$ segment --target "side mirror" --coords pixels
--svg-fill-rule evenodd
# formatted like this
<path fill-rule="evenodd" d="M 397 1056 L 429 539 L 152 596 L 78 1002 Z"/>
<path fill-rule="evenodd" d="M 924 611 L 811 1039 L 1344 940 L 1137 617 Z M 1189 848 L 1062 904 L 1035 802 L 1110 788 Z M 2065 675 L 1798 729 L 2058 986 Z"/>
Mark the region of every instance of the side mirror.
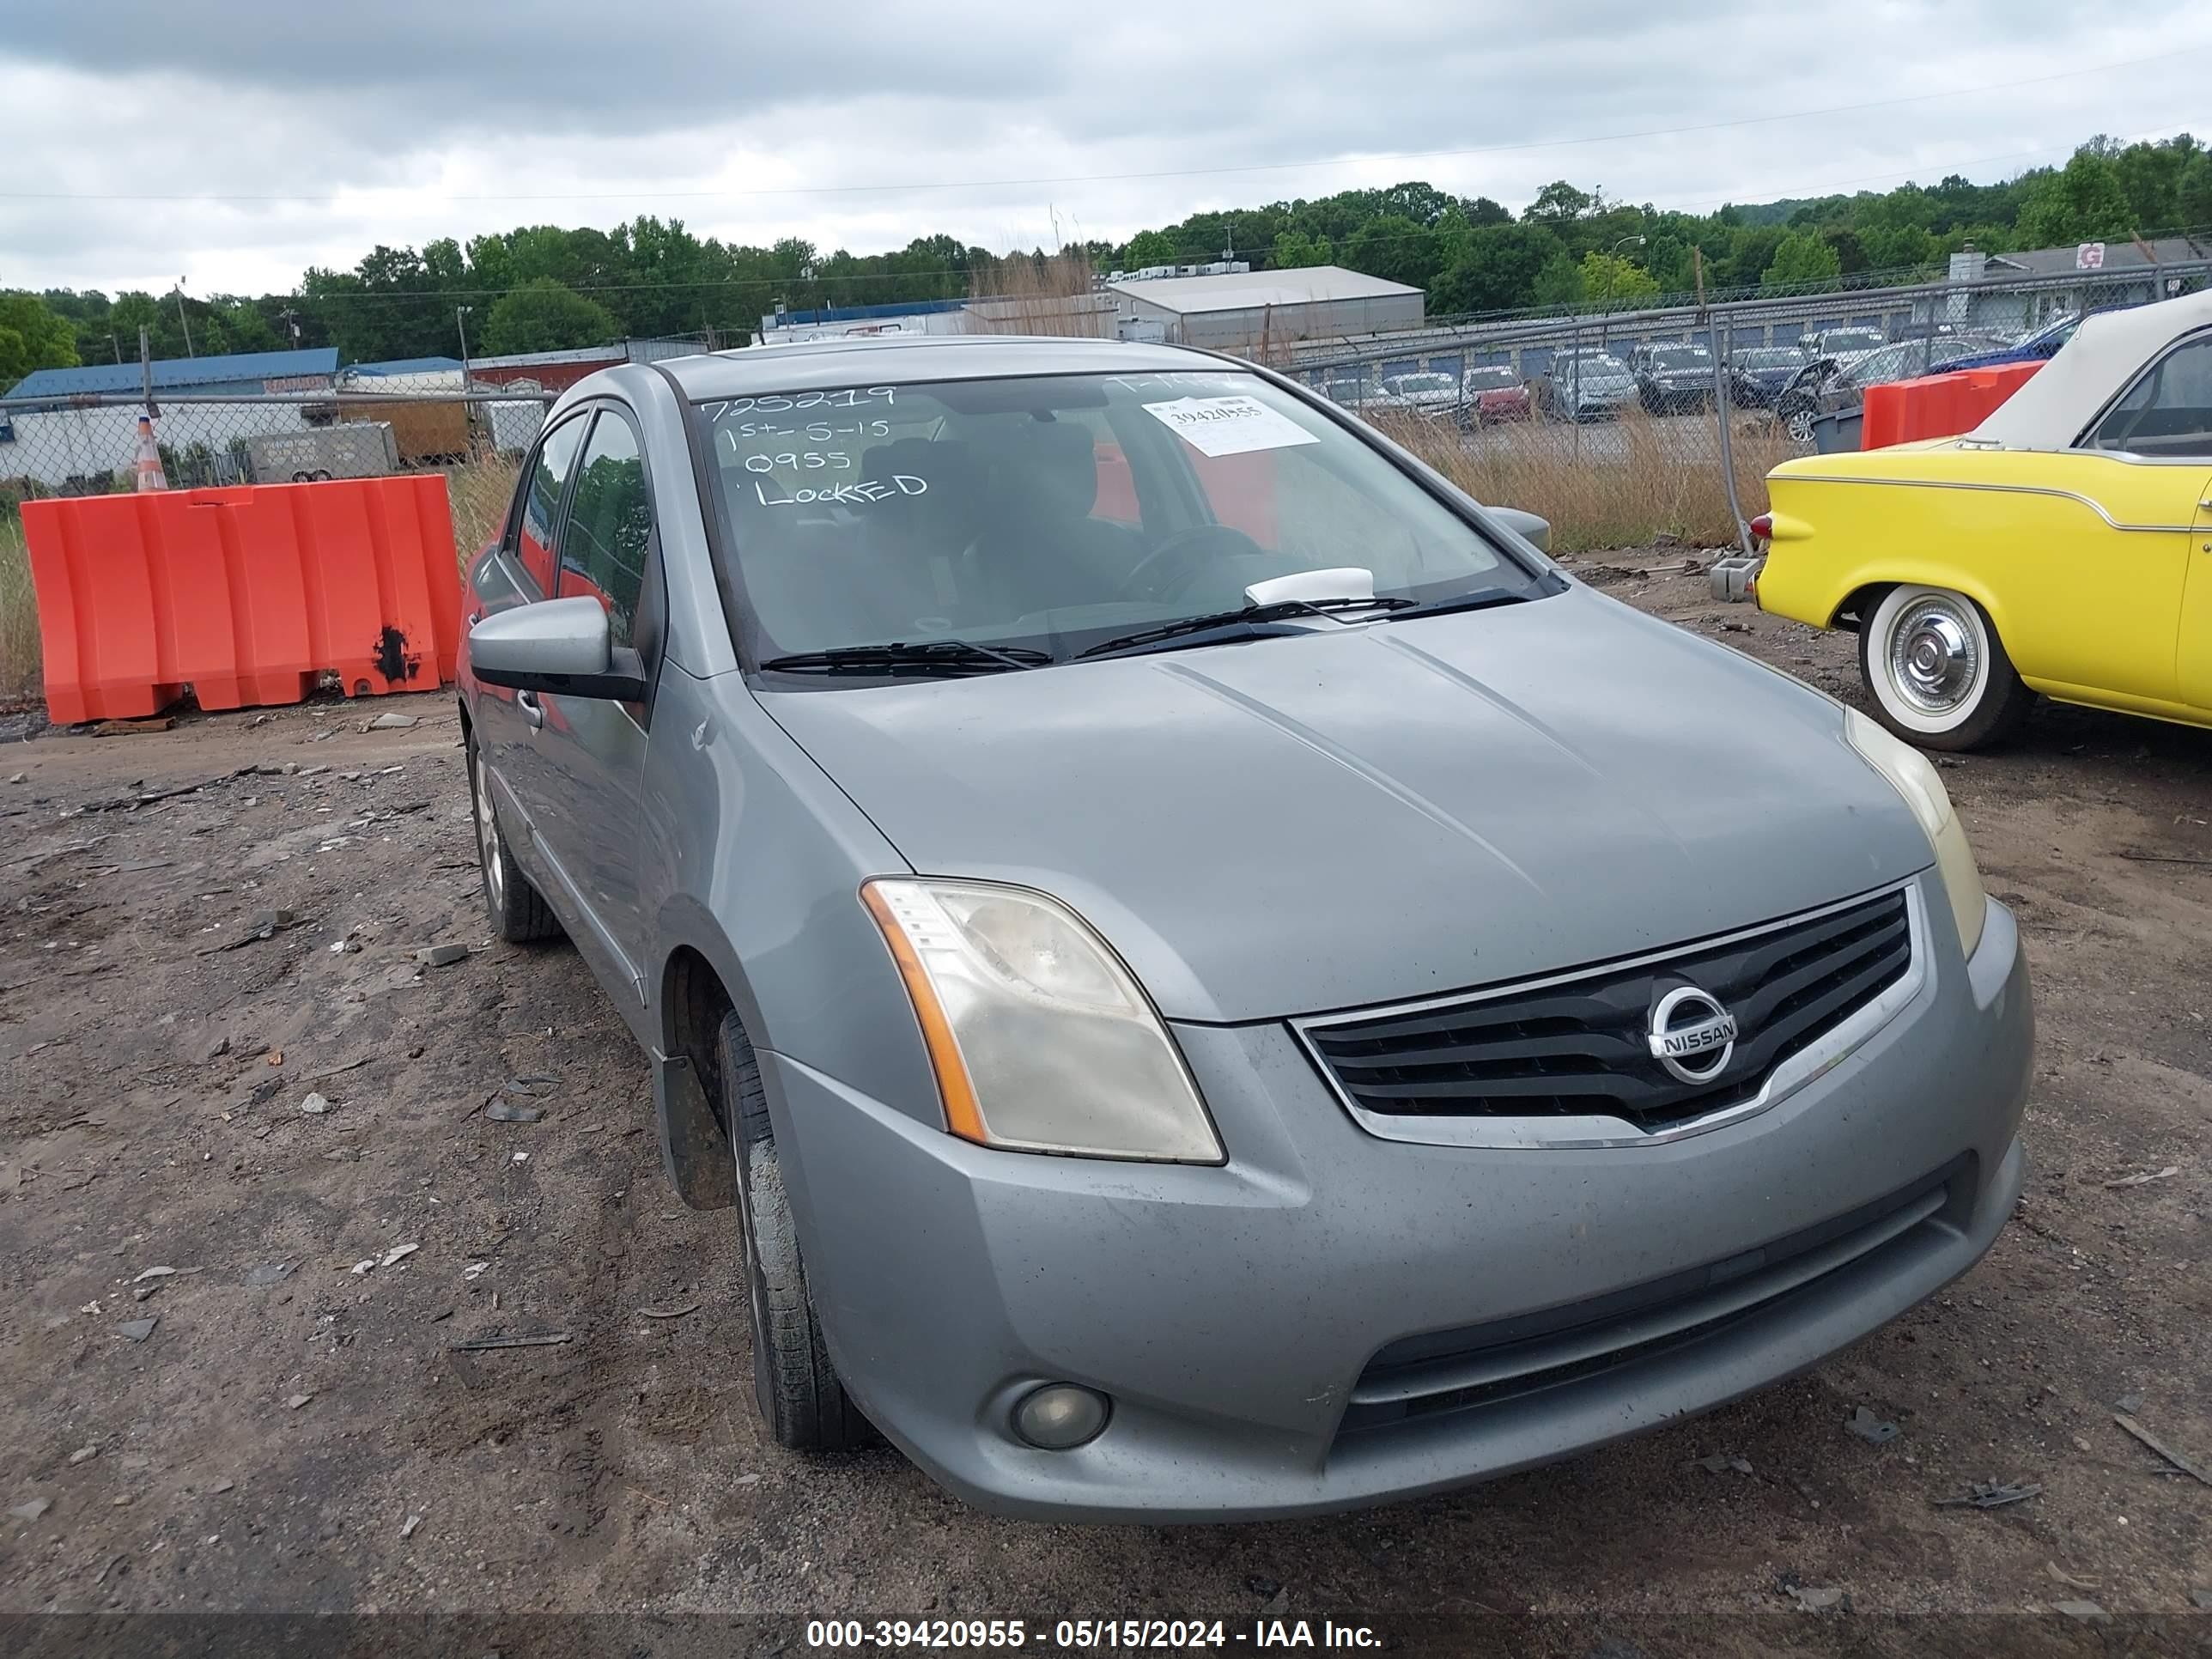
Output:
<path fill-rule="evenodd" d="M 648 693 L 641 661 L 636 651 L 612 647 L 606 611 L 599 599 L 587 596 L 527 603 L 487 617 L 469 631 L 465 642 L 471 672 L 483 684 L 520 690 L 618 702 L 643 702 Z"/>
<path fill-rule="evenodd" d="M 1540 551 L 1548 553 L 1549 521 L 1539 515 L 1523 510 L 1501 507 L 1490 507 L 1486 509 L 1494 517 Z"/>

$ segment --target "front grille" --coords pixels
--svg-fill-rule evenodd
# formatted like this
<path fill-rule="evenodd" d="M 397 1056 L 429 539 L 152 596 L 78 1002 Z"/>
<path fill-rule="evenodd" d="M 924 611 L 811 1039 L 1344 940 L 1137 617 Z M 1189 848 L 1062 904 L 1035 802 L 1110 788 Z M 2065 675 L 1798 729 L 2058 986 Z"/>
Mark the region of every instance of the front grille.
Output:
<path fill-rule="evenodd" d="M 1886 1273 L 1900 1269 L 1906 1256 L 1936 1245 L 1952 1195 L 1972 1191 L 1975 1162 L 1969 1153 L 1926 1178 L 1873 1203 L 1752 1250 L 1585 1302 L 1464 1328 L 1400 1339 L 1375 1353 L 1355 1385 L 1338 1432 L 1348 1435 L 1417 1422 L 1579 1382 L 1672 1352 L 1758 1317 L 1776 1314 L 1796 1300 L 1851 1273 Z"/>
<path fill-rule="evenodd" d="M 1376 1115 L 1434 1118 L 1607 1116 L 1651 1132 L 1753 1098 L 1778 1063 L 1810 1045 L 1905 975 L 1911 964 L 1911 935 L 1905 893 L 1901 890 L 1755 933 L 1524 991 L 1471 995 L 1462 1001 L 1304 1028 L 1309 1042 L 1353 1105 Z M 1735 1015 L 1739 1033 L 1729 1061 L 1711 1079 L 1686 1083 L 1670 1075 L 1650 1053 L 1647 1038 L 1652 1007 L 1670 988 L 1693 984 Z"/>

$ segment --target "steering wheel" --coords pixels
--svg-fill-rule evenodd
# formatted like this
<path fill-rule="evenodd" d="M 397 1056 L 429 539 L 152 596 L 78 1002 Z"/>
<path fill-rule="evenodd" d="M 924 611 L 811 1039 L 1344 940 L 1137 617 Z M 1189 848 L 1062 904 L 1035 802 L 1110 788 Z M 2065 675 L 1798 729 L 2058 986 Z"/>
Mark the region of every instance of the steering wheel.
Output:
<path fill-rule="evenodd" d="M 1254 556 L 1267 557 L 1265 551 L 1248 533 L 1217 523 L 1197 526 L 1169 536 L 1131 569 L 1121 586 L 1125 596 L 1134 599 L 1172 599 L 1183 594 L 1212 559 Z"/>

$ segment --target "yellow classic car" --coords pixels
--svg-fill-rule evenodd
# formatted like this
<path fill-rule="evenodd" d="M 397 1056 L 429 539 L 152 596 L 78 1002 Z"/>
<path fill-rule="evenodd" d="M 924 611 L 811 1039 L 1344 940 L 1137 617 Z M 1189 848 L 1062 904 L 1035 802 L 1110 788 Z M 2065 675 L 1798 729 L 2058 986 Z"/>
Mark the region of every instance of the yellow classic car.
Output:
<path fill-rule="evenodd" d="M 2016 728 L 2033 696 L 2212 726 L 2212 291 L 2090 318 L 2044 368 L 1968 435 L 1854 453 L 1802 456 L 1770 475 L 1771 513 L 1753 526 L 1770 544 L 1754 591 L 1762 610 L 1820 627 L 1856 629 L 1862 669 L 1880 720 L 1901 738 L 1928 748 L 1961 750 L 1997 740 Z"/>

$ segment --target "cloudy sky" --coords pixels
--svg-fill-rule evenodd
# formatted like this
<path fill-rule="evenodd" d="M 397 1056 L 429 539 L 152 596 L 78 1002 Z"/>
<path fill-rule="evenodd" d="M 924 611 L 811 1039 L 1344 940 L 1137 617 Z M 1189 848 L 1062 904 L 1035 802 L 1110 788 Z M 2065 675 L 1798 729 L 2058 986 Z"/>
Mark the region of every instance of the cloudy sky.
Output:
<path fill-rule="evenodd" d="M 308 264 L 349 265 L 375 243 L 410 244 L 536 222 L 613 224 L 643 211 L 682 218 L 699 232 L 763 244 L 787 234 L 869 252 L 939 230 L 1000 249 L 1078 235 L 1115 240 L 1196 210 L 1418 178 L 1518 207 L 1559 176 L 1620 198 L 1688 209 L 1964 174 L 1985 180 L 2063 157 L 2082 137 L 2212 133 L 2212 9 L 2196 1 L 1832 0 L 1208 0 L 1198 5 L 871 0 L 838 6 L 744 5 L 734 0 L 377 0 L 344 6 L 294 0 L 12 0 L 1 12 L 0 286 L 285 290 Z"/>

